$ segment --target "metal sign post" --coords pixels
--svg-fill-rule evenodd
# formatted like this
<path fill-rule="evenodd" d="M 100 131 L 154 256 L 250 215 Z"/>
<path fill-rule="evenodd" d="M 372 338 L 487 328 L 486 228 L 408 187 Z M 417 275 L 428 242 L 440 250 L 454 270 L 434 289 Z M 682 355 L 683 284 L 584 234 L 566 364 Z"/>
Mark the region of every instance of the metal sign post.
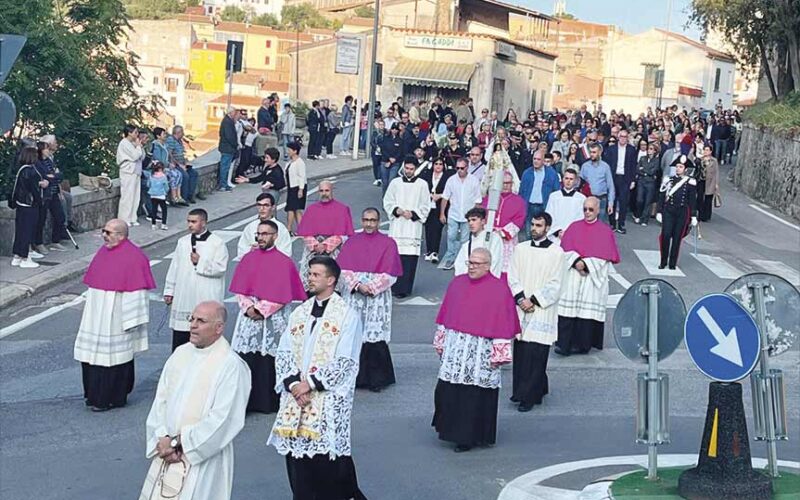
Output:
<path fill-rule="evenodd" d="M 783 277 L 766 273 L 752 273 L 736 279 L 726 288 L 726 292 L 740 303 L 754 318 L 760 334 L 760 362 L 759 369 L 752 372 L 750 378 L 753 402 L 754 436 L 757 441 L 767 441 L 768 471 L 771 477 L 779 477 L 776 441 L 788 439 L 784 381 L 783 371 L 770 368 L 770 359 L 790 350 L 800 334 L 800 292 Z"/>
<path fill-rule="evenodd" d="M 763 408 L 765 412 L 764 419 L 766 426 L 766 433 L 768 468 L 769 474 L 773 477 L 779 477 L 777 454 L 774 412 L 775 403 L 771 383 L 769 365 L 770 346 L 767 333 L 766 312 L 764 297 L 764 290 L 770 287 L 769 283 L 761 281 L 752 281 L 747 284 L 753 295 L 755 303 L 755 319 L 761 333 L 760 378 L 758 386 L 765 403 Z"/>
<path fill-rule="evenodd" d="M 229 57 L 228 74 L 228 80 L 229 78 L 227 101 L 226 109 L 226 113 L 228 112 L 231 106 L 232 96 L 232 90 L 234 67 L 234 62 L 236 58 L 236 44 L 230 44 L 231 56 Z"/>
<path fill-rule="evenodd" d="M 648 371 L 638 373 L 637 381 L 636 443 L 648 444 L 648 480 L 658 480 L 657 445 L 669 443 L 669 376 L 658 372 L 658 362 L 667 358 L 676 350 L 683 338 L 682 324 L 686 314 L 685 304 L 677 290 L 667 282 L 659 279 L 646 279 L 633 284 L 618 303 L 613 322 L 614 339 L 622 354 L 632 361 L 648 363 Z"/>
<path fill-rule="evenodd" d="M 641 286 L 642 293 L 647 295 L 648 311 L 648 389 L 647 393 L 648 403 L 648 480 L 657 480 L 657 450 L 659 429 L 660 401 L 660 388 L 658 374 L 658 299 L 660 294 L 659 287 L 653 284 Z"/>

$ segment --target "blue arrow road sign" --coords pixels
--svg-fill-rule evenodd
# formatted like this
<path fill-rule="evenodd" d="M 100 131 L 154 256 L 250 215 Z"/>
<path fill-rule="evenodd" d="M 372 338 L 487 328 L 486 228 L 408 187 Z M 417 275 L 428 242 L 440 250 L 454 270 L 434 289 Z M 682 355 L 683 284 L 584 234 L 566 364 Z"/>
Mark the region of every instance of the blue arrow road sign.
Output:
<path fill-rule="evenodd" d="M 700 298 L 692 307 L 686 317 L 684 328 L 684 340 L 690 357 L 699 370 L 710 378 L 723 382 L 732 382 L 742 379 L 752 371 L 759 359 L 760 347 L 760 334 L 756 324 L 750 313 L 733 298 L 724 294 L 712 294 Z"/>

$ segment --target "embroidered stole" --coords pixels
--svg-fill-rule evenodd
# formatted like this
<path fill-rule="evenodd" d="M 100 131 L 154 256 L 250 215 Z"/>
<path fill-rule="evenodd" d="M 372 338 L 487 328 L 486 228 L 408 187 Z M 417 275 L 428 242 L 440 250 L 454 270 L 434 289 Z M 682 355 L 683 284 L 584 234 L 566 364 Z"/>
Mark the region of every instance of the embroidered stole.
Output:
<path fill-rule="evenodd" d="M 291 353 L 295 364 L 300 370 L 303 380 L 334 360 L 336 351 L 347 309 L 345 301 L 339 295 L 333 294 L 322 316 L 314 321 L 306 333 L 306 323 L 311 316 L 311 311 L 314 301 L 310 300 L 299 306 L 300 312 L 290 324 Z M 293 438 L 302 437 L 317 441 L 321 436 L 321 421 L 326 394 L 318 391 L 311 391 L 311 403 L 301 408 L 290 393 L 284 394 L 273 432 L 282 438 Z M 310 363 L 304 374 L 304 351 L 306 338 L 316 332 L 313 342 Z"/>

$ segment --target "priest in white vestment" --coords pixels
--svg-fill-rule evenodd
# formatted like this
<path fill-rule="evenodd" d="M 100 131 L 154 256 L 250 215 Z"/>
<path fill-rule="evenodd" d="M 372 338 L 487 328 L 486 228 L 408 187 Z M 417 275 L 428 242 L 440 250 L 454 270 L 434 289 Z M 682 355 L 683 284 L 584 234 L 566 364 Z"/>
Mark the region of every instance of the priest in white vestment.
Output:
<path fill-rule="evenodd" d="M 168 359 L 161 373 L 155 397 L 146 422 L 146 457 L 152 461 L 138 500 L 227 500 L 231 498 L 234 469 L 233 440 L 244 426 L 246 406 L 250 388 L 250 373 L 248 367 L 230 347 L 223 335 L 226 318 L 225 306 L 218 302 L 201 302 L 192 312 L 190 342 L 179 347 Z"/>
<path fill-rule="evenodd" d="M 279 396 L 275 390 L 275 356 L 280 336 L 286 329 L 290 312 L 288 305 L 293 301 L 302 301 L 307 298 L 294 261 L 275 247 L 275 242 L 278 236 L 278 228 L 274 221 L 268 220 L 259 223 L 257 232 L 258 247 L 249 251 L 237 266 L 229 290 L 235 294 L 240 311 L 238 315 L 231 343 L 232 349 L 246 361 L 252 375 L 252 388 L 248 402 L 247 410 L 268 414 L 276 412 L 279 406 Z"/>
<path fill-rule="evenodd" d="M 321 181 L 318 188 L 319 201 L 309 206 L 302 218 L 297 230 L 297 235 L 303 238 L 304 245 L 298 268 L 305 287 L 308 291 L 308 264 L 311 259 L 317 256 L 329 256 L 335 259 L 338 255 L 342 245 L 348 237 L 354 234 L 351 211 L 348 206 L 334 199 L 333 183 L 329 181 Z"/>
<path fill-rule="evenodd" d="M 363 328 L 363 344 L 361 350 L 358 377 L 356 381 L 356 388 L 366 388 L 374 392 L 379 392 L 384 388 L 395 383 L 395 375 L 391 356 L 388 345 L 391 339 L 392 300 L 391 287 L 402 273 L 402 265 L 396 242 L 379 231 L 380 221 L 379 209 L 370 207 L 362 212 L 362 232 L 356 234 L 345 243 L 337 260 L 342 270 L 341 286 L 342 296 L 349 305 L 359 312 Z"/>
<path fill-rule="evenodd" d="M 609 288 L 608 278 L 614 264 L 619 262 L 620 258 L 614 233 L 609 226 L 598 218 L 600 206 L 598 198 L 591 196 L 584 201 L 584 219 L 571 224 L 563 234 L 561 240 L 561 246 L 565 253 L 565 264 L 566 272 L 562 286 L 562 293 L 559 303 L 559 314 L 558 337 L 554 351 L 559 355 L 586 354 L 593 348 L 602 350 Z"/>
<path fill-rule="evenodd" d="M 392 292 L 396 298 L 404 298 L 411 294 L 415 278 L 417 264 L 420 254 L 424 221 L 427 219 L 431 206 L 430 196 L 427 183 L 423 180 L 414 176 L 416 165 L 415 161 L 412 157 L 405 160 L 401 176 L 391 181 L 383 199 L 383 207 L 389 218 L 389 235 L 397 243 L 402 265 L 402 274 L 392 286 Z"/>
<path fill-rule="evenodd" d="M 467 451 L 475 446 L 492 446 L 496 440 L 498 401 L 501 382 L 501 366 L 511 361 L 511 340 L 520 330 L 513 298 L 506 282 L 489 273 L 492 256 L 486 248 L 477 248 L 469 256 L 469 274 L 457 276 L 449 284 L 436 319 L 437 328 L 433 345 L 441 361 L 434 397 L 435 409 L 432 424 L 441 440 L 456 443 L 455 452 Z"/>
<path fill-rule="evenodd" d="M 262 222 L 269 220 L 276 224 L 278 231 L 277 239 L 274 244 L 277 249 L 289 257 L 292 258 L 292 238 L 286 226 L 275 217 L 275 199 L 273 194 L 269 193 L 260 193 L 256 199 L 256 205 L 258 212 L 257 218 L 246 225 L 242 232 L 237 245 L 237 255 L 234 260 L 239 261 L 251 250 L 258 247 L 257 234 L 258 225 Z"/>
<path fill-rule="evenodd" d="M 501 239 L 503 246 L 502 264 L 501 269 L 503 273 L 507 273 L 510 260 L 518 241 L 517 235 L 523 226 L 527 212 L 528 204 L 522 197 L 512 192 L 513 186 L 513 177 L 508 171 L 504 172 L 502 189 L 494 221 L 493 230 Z M 482 206 L 488 211 L 489 196 L 483 198 Z"/>
<path fill-rule="evenodd" d="M 496 232 L 488 233 L 485 228 L 487 217 L 487 213 L 485 209 L 481 207 L 473 207 L 466 214 L 468 226 L 470 231 L 467 240 L 462 245 L 456 258 L 454 267 L 456 276 L 462 275 L 468 273 L 468 258 L 474 249 L 481 248 L 485 248 L 489 250 L 492 257 L 492 261 L 490 271 L 493 275 L 499 278 L 502 274 L 503 254 L 503 243 L 501 238 Z"/>
<path fill-rule="evenodd" d="M 195 306 L 204 301 L 224 301 L 225 278 L 229 257 L 225 241 L 213 234 L 207 229 L 208 215 L 204 209 L 192 209 L 187 216 L 187 223 L 190 234 L 180 238 L 177 243 L 166 278 L 164 289 L 164 301 L 170 308 L 169 326 L 173 331 L 172 350 L 189 341 L 190 316 Z"/>
<path fill-rule="evenodd" d="M 289 482 L 295 499 L 323 498 L 364 499 L 358 487 L 355 467 L 351 456 L 350 427 L 355 383 L 359 369 L 359 355 L 362 344 L 362 328 L 358 312 L 349 306 L 335 291 L 341 271 L 336 261 L 329 256 L 319 256 L 310 260 L 308 282 L 313 297 L 296 308 L 290 316 L 288 328 L 281 337 L 276 358 L 277 391 L 281 393 L 281 404 L 267 443 L 275 447 L 280 454 L 285 456 Z"/>
<path fill-rule="evenodd" d="M 113 219 L 106 223 L 102 232 L 104 245 L 99 249 L 88 268 L 83 281 L 89 287 L 86 293 L 86 301 L 74 347 L 74 359 L 81 362 L 85 404 L 95 411 L 105 411 L 112 408 L 125 406 L 134 384 L 134 354 L 148 350 L 149 297 L 148 290 L 156 288 L 147 256 L 128 239 L 128 225 L 120 219 Z"/>
<path fill-rule="evenodd" d="M 562 234 L 572 223 L 583 219 L 583 204 L 586 198 L 584 194 L 580 193 L 577 189 L 577 185 L 579 177 L 578 172 L 572 168 L 567 168 L 563 174 L 562 187 L 559 191 L 551 193 L 545 210 L 552 218 L 552 224 L 549 231 L 549 235 L 554 241 L 558 241 Z"/>
<path fill-rule="evenodd" d="M 531 223 L 531 241 L 518 244 L 515 250 L 508 271 L 508 282 L 516 303 L 522 331 L 514 341 L 513 356 L 513 385 L 511 401 L 519 403 L 518 412 L 529 412 L 534 405 L 541 404 L 543 397 L 550 392 L 546 370 L 550 347 L 558 338 L 558 306 L 564 269 L 564 251 L 547 237 L 552 219 L 546 211 L 533 217 Z"/>

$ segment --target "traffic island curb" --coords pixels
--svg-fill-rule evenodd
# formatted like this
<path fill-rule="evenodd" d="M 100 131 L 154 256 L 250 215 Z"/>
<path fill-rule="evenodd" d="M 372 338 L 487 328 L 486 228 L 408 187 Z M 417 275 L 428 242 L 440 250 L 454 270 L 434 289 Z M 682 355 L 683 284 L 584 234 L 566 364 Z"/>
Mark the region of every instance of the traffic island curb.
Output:
<path fill-rule="evenodd" d="M 4 310 L 9 307 L 25 299 L 32 297 L 41 292 L 81 275 L 86 269 L 94 256 L 94 253 L 86 256 L 54 266 L 50 269 L 15 283 L 1 282 L 2 286 L 0 293 L 0 309 Z M 373 168 L 371 164 L 365 165 L 361 164 L 362 158 L 354 165 L 349 165 L 335 171 L 311 173 L 306 177 L 308 182 L 349 174 Z M 223 205 L 217 209 L 209 211 L 209 217 L 212 221 L 228 217 L 252 208 L 254 204 L 253 200 L 249 197 L 235 207 Z M 183 229 L 176 231 L 152 232 L 135 242 L 140 248 L 145 249 L 175 237 L 183 233 Z"/>

